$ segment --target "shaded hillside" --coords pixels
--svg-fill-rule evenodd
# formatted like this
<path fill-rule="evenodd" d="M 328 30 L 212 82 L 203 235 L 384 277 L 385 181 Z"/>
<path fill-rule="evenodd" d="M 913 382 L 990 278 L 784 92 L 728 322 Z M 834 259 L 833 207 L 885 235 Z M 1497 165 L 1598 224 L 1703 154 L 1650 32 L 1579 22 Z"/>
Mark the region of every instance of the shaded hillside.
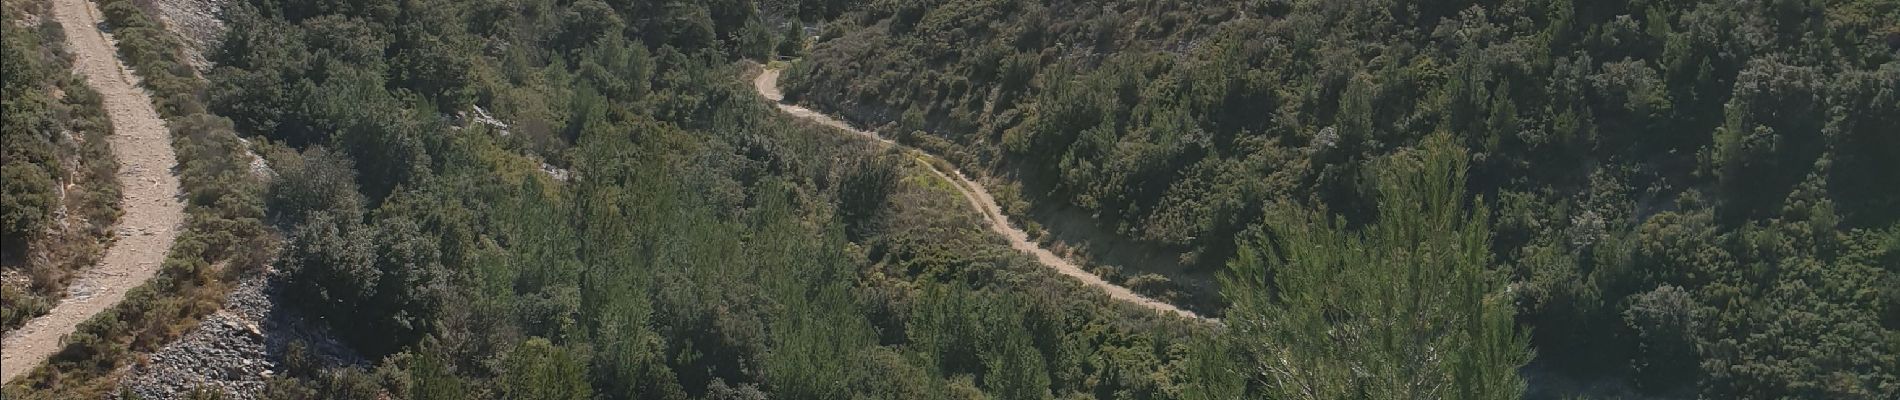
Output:
<path fill-rule="evenodd" d="M 990 171 L 1021 187 L 1029 203 L 1078 210 L 1121 239 L 1173 250 L 1187 266 L 1212 273 L 1228 263 L 1240 245 L 1272 247 L 1277 239 L 1247 240 L 1274 207 L 1317 207 L 1353 226 L 1373 223 L 1377 199 L 1367 179 L 1369 162 L 1407 151 L 1433 133 L 1446 133 L 1471 154 L 1469 193 L 1490 207 L 1495 234 L 1490 255 L 1511 278 L 1520 324 L 1531 329 L 1541 359 L 1577 376 L 1608 375 L 1655 393 L 1868 399 L 1900 388 L 1900 332 L 1900 254 L 1900 137 L 1891 130 L 1900 120 L 1900 6 L 1880 1 L 1763 2 L 1555 1 L 1453 2 L 1232 2 L 951 0 L 871 3 L 827 25 L 814 48 L 787 73 L 787 98 L 838 113 L 974 169 Z"/>

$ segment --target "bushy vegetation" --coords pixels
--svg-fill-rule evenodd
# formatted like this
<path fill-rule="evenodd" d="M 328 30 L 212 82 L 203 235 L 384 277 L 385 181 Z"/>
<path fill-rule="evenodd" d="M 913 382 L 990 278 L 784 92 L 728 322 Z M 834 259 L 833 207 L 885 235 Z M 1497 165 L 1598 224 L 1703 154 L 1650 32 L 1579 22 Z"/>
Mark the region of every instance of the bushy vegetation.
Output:
<path fill-rule="evenodd" d="M 263 224 L 262 182 L 253 171 L 247 144 L 237 136 L 230 120 L 203 113 L 202 82 L 183 61 L 177 38 L 130 0 L 103 0 L 101 7 L 119 45 L 120 57 L 141 77 L 142 84 L 151 92 L 160 113 L 166 119 L 178 161 L 177 171 L 186 204 L 186 222 L 155 278 L 129 292 L 119 305 L 82 323 L 43 367 L 6 385 L 6 398 L 100 398 L 116 392 L 116 372 L 138 359 L 137 354 L 153 351 L 196 324 L 197 319 L 216 310 L 233 276 L 254 272 L 270 259 L 274 242 Z"/>
<path fill-rule="evenodd" d="M 1254 368 L 1233 368 L 1254 371 L 1251 376 L 1210 378 L 1209 385 L 1257 379 L 1271 398 L 1430 398 L 1521 399 L 1525 385 L 1517 370 L 1531 358 L 1526 336 L 1518 334 L 1512 317 L 1515 310 L 1489 254 L 1491 234 L 1483 206 L 1467 207 L 1464 190 L 1467 157 L 1446 135 L 1431 137 L 1417 149 L 1374 162 L 1369 178 L 1376 193 L 1377 219 L 1352 230 L 1343 219 L 1289 205 L 1275 207 L 1260 232 L 1244 243 L 1225 277 L 1228 297 L 1234 301 L 1227 338 L 1229 357 Z"/>
<path fill-rule="evenodd" d="M 1494 233 L 1480 263 L 1508 276 L 1517 324 L 1528 329 L 1550 388 L 1566 380 L 1625 382 L 1643 393 L 1721 398 L 1879 398 L 1900 390 L 1900 280 L 1895 243 L 1900 227 L 1900 135 L 1893 135 L 1900 100 L 1900 6 L 1880 1 L 1751 2 L 1579 1 L 1426 2 L 1366 1 L 1255 1 L 1251 2 L 935 0 L 871 2 L 834 20 L 809 55 L 788 73 L 787 96 L 874 126 L 969 168 L 1005 177 L 1032 203 L 1080 210 L 1122 238 L 1177 252 L 1188 268 L 1270 278 L 1225 286 L 1231 321 L 1278 315 L 1301 290 L 1348 290 L 1361 282 L 1334 282 L 1339 288 L 1292 288 L 1278 282 L 1309 263 L 1301 256 L 1346 257 L 1274 249 L 1310 235 L 1335 236 L 1369 249 L 1385 246 L 1373 238 L 1390 224 L 1376 161 L 1415 151 L 1433 135 L 1447 135 L 1470 154 L 1468 181 L 1458 193 L 1482 200 L 1468 209 Z M 1327 210 L 1290 220 L 1284 208 Z M 1265 253 L 1293 258 L 1279 263 L 1259 260 Z M 1265 226 L 1265 240 L 1246 233 Z M 1297 220 L 1321 225 L 1288 229 Z"/>
<path fill-rule="evenodd" d="M 243 195 L 213 194 L 287 236 L 273 259 L 294 303 L 375 361 L 374 365 L 317 367 L 302 358 L 263 393 L 269 398 L 926 398 L 1177 397 L 1188 385 L 1180 370 L 1192 326 L 1118 304 L 1035 265 L 991 235 L 951 188 L 905 156 L 884 153 L 867 143 L 778 115 L 744 85 L 752 64 L 734 60 L 769 56 L 783 27 L 769 27 L 753 4 L 438 1 L 315 3 L 232 3 L 230 33 L 214 57 L 206 108 L 232 118 L 185 117 L 210 132 L 247 131 L 267 141 L 275 178 L 265 187 L 234 185 Z M 146 309 L 127 306 L 86 332 L 140 332 Z M 122 353 L 142 346 L 75 346 L 73 351 Z M 58 387 L 57 374 L 42 374 L 33 388 Z M 82 353 L 66 359 L 112 360 Z M 53 396 L 77 391 L 23 393 Z"/>
<path fill-rule="evenodd" d="M 275 263 L 294 303 L 374 360 L 372 365 L 320 366 L 298 355 L 264 393 L 267 398 L 761 399 L 766 398 L 1509 398 L 1603 377 L 1647 394 L 1725 398 L 1877 398 L 1900 390 L 1900 226 L 1894 180 L 1900 8 L 1873 1 L 1735 3 L 1512 1 L 1498 3 L 1057 1 L 470 1 L 234 2 L 206 83 L 178 62 L 177 42 L 127 1 L 107 0 L 104 9 L 173 125 L 193 217 L 160 278 L 81 330 L 50 366 L 8 389 L 8 398 L 98 397 L 101 378 L 212 308 L 223 279 L 211 265 Z M 743 84 L 759 59 L 803 54 L 788 78 L 793 97 L 871 124 L 965 167 L 1005 177 L 1004 204 L 1020 213 L 1035 204 L 1080 210 L 1120 238 L 1179 253 L 1183 265 L 1223 277 L 1224 326 L 1190 324 L 1123 305 L 1037 266 L 990 234 L 951 188 L 909 157 L 778 115 Z M 260 185 L 234 131 L 265 141 L 276 178 Z M 1168 294 L 1167 279 L 1128 264 L 1127 281 L 1143 292 Z M 801 43 L 806 22 L 825 22 L 812 48 Z M 284 236 L 281 253 L 272 251 L 269 225 Z"/>
<path fill-rule="evenodd" d="M 0 4 L 0 76 L 6 77 L 0 86 L 0 150 L 0 265 L 9 277 L 0 287 L 0 328 L 9 331 L 46 312 L 63 296 L 74 272 L 101 258 L 111 227 L 118 219 L 119 186 L 116 178 L 117 166 L 106 137 L 113 129 L 104 112 L 100 96 L 70 72 L 68 56 L 63 53 L 63 33 L 42 1 L 10 0 Z M 28 25 L 27 15 L 38 16 L 38 25 Z"/>

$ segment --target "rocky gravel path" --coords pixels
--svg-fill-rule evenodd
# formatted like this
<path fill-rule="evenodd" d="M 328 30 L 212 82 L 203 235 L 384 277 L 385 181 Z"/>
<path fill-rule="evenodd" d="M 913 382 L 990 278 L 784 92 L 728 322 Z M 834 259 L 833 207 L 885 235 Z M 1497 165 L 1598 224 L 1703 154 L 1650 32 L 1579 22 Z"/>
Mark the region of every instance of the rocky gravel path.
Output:
<path fill-rule="evenodd" d="M 122 206 L 124 213 L 116 230 L 117 237 L 99 264 L 82 271 L 69 290 L 68 296 L 45 315 L 36 318 L 6 336 L 0 351 L 0 380 L 10 381 L 42 363 L 62 347 L 61 341 L 82 322 L 120 302 L 129 290 L 154 276 L 168 253 L 184 219 L 178 181 L 171 171 L 176 163 L 169 132 L 135 75 L 117 59 L 115 40 L 98 28 L 103 19 L 92 2 L 85 0 L 53 0 L 53 14 L 63 29 L 75 68 L 91 87 L 102 95 L 105 108 L 114 128 L 110 144 L 121 165 L 117 176 L 122 185 Z"/>

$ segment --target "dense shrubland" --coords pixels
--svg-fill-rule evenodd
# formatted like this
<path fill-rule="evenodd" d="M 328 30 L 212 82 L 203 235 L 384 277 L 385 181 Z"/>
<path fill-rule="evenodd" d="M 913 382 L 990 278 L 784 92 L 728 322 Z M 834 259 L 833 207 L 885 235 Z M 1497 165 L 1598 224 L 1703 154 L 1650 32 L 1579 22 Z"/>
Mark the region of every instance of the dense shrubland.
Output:
<path fill-rule="evenodd" d="M 1286 280 L 1318 254 L 1281 249 L 1313 235 L 1387 228 L 1377 161 L 1414 151 L 1440 133 L 1469 152 L 1468 209 L 1493 232 L 1481 266 L 1507 276 L 1518 325 L 1529 330 L 1542 367 L 1534 369 L 1556 391 L 1568 380 L 1623 382 L 1650 394 L 1761 398 L 1880 398 L 1900 387 L 1900 160 L 1900 55 L 1900 5 L 1879 1 L 1745 2 L 1583 1 L 1423 2 L 1363 1 L 1259 1 L 1247 2 L 942 0 L 873 2 L 837 18 L 788 76 L 787 96 L 874 126 L 972 169 L 993 172 L 1035 205 L 1079 210 L 1122 239 L 1177 253 L 1188 268 Z M 1363 282 L 1333 282 L 1339 289 L 1287 287 L 1293 283 L 1253 278 L 1224 287 L 1230 319 L 1238 321 L 1301 307 L 1283 296 L 1309 290 L 1348 290 Z M 1280 378 L 1264 373 L 1244 378 L 1277 392 Z M 1234 328 L 1232 340 L 1288 336 Z M 1314 216 L 1288 217 L 1285 208 L 1324 209 Z M 1340 264 L 1387 264 L 1386 260 L 1342 260 Z"/>
<path fill-rule="evenodd" d="M 1190 384 L 1181 371 L 1195 327 L 1119 304 L 1038 267 L 989 234 L 950 188 L 902 155 L 778 115 L 744 85 L 748 59 L 768 57 L 791 26 L 775 24 L 778 15 L 833 16 L 844 4 L 499 1 L 295 2 L 253 1 L 229 5 L 230 32 L 213 56 L 202 108 L 181 99 L 167 110 L 209 110 L 223 117 L 171 115 L 184 143 L 222 144 L 230 131 L 253 133 L 275 175 L 265 187 L 231 184 L 242 196 L 216 194 L 197 184 L 225 179 L 211 168 L 200 182 L 187 162 L 185 177 L 197 211 L 199 193 L 283 234 L 273 260 L 286 286 L 286 303 L 297 305 L 375 361 L 373 365 L 315 366 L 296 361 L 264 394 L 271 398 L 917 398 L 1178 397 Z M 81 340 L 68 360 L 91 360 L 95 365 L 58 364 L 31 384 L 14 387 L 21 397 L 75 395 L 59 378 L 88 379 L 160 335 L 139 334 L 130 346 L 112 338 L 143 331 L 148 308 L 129 306 L 85 329 L 101 338 Z M 205 280 L 160 282 L 167 297 L 189 283 L 213 288 L 222 280 L 193 266 Z M 170 71 L 175 49 L 136 67 Z M 210 242 L 185 256 L 219 257 L 226 242 Z M 480 113 L 492 113 L 499 123 L 476 122 Z"/>
<path fill-rule="evenodd" d="M 1875 398 L 1900 390 L 1900 307 L 1896 121 L 1900 9 L 1877 1 L 1688 4 L 1660 2 L 1298 2 L 742 1 L 250 1 L 229 4 L 229 29 L 203 82 L 179 61 L 176 41 L 128 0 L 104 2 L 127 60 L 147 78 L 175 132 L 193 218 L 160 279 L 86 326 L 63 354 L 6 397 L 96 397 L 108 373 L 212 308 L 224 279 L 210 265 L 274 263 L 294 303 L 374 360 L 372 365 L 290 365 L 263 395 L 270 398 L 760 399 L 765 398 L 1505 398 L 1569 390 L 1566 381 L 1621 382 L 1651 394 L 1717 397 Z M 1124 306 L 1039 268 L 988 233 L 949 186 L 906 157 L 778 115 L 744 86 L 751 60 L 800 55 L 787 82 L 794 98 L 867 122 L 969 169 L 995 172 L 1007 207 L 1078 209 L 1121 240 L 1168 252 L 1203 274 L 1223 269 L 1224 326 L 1189 324 Z M 258 184 L 235 131 L 261 142 L 276 178 Z M 1124 264 L 1138 290 L 1168 293 L 1167 281 Z M 811 48 L 802 46 L 801 21 L 826 21 Z"/>
<path fill-rule="evenodd" d="M 119 216 L 117 166 L 106 137 L 113 132 L 98 95 L 70 72 L 68 56 L 63 52 L 64 35 L 42 1 L 10 0 L 0 4 L 1 56 L 0 106 L 0 189 L 0 265 L 9 277 L 0 286 L 0 325 L 6 332 L 47 311 L 63 296 L 74 272 L 101 257 L 111 228 Z M 29 25 L 27 15 L 37 16 L 38 25 Z"/>

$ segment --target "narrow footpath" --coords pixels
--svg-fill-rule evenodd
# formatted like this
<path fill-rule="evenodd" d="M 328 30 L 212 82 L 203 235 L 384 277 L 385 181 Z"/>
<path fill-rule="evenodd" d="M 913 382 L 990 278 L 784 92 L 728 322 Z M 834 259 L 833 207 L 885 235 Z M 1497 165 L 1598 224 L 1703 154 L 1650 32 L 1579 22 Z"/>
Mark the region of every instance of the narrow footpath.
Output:
<path fill-rule="evenodd" d="M 952 183 L 972 207 L 980 212 L 992 231 L 1002 235 L 1014 249 L 1032 255 L 1040 264 L 1106 293 L 1113 299 L 1134 304 L 1155 311 L 1175 314 L 1192 319 L 1212 321 L 1193 312 L 1138 294 L 1127 288 L 1110 283 L 1031 241 L 1026 232 L 1014 227 L 986 189 L 967 178 L 962 171 L 953 169 L 946 171 L 940 169 L 939 165 L 950 165 L 946 162 L 930 162 L 939 159 L 934 155 L 900 144 L 871 132 L 857 129 L 838 119 L 810 109 L 784 103 L 777 83 L 781 70 L 767 69 L 754 80 L 754 87 L 760 95 L 773 102 L 783 112 L 876 141 L 884 145 L 902 149 L 913 155 L 935 174 Z"/>
<path fill-rule="evenodd" d="M 120 165 L 117 176 L 122 185 L 121 205 L 124 213 L 116 230 L 116 239 L 99 264 L 80 272 L 64 299 L 47 314 L 34 319 L 5 337 L 0 352 L 0 381 L 9 382 L 38 366 L 62 347 L 62 340 L 84 321 L 122 301 L 128 291 L 155 276 L 170 249 L 184 219 L 183 204 L 179 198 L 179 183 L 171 171 L 176 163 L 168 129 L 133 73 L 118 60 L 115 41 L 99 29 L 103 17 L 89 0 L 52 0 L 54 16 L 62 27 L 76 69 L 93 89 L 99 92 L 115 132 L 108 138 Z"/>

